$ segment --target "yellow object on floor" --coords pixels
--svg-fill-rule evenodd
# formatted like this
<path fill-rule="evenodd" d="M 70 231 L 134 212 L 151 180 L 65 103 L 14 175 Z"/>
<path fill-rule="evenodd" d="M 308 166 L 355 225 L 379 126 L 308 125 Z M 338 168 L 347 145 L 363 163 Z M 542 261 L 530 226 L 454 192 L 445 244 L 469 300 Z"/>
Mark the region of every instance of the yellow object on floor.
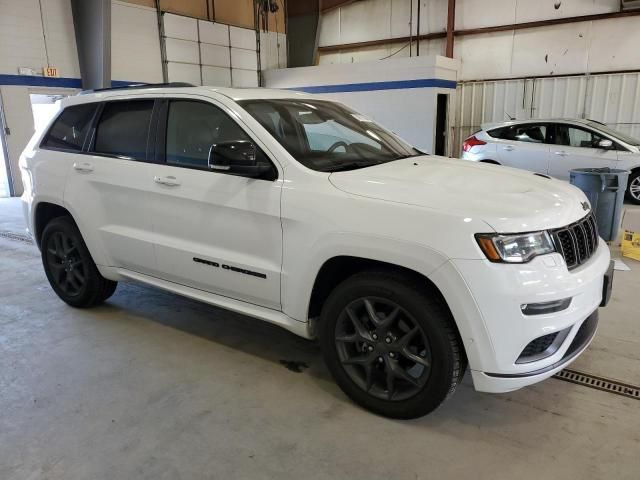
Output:
<path fill-rule="evenodd" d="M 633 232 L 628 230 L 624 230 L 622 237 L 621 250 L 623 256 L 636 260 L 640 261 L 640 232 Z"/>

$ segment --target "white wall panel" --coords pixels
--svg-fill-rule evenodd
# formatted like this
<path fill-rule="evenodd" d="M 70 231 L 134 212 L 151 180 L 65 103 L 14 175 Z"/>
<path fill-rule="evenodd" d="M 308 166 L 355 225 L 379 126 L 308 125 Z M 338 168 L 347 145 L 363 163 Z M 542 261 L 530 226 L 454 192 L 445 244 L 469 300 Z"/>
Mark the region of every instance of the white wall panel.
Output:
<path fill-rule="evenodd" d="M 18 74 L 18 67 L 28 67 L 33 69 L 39 74 L 47 64 L 47 53 L 49 65 L 57 67 L 61 77 L 79 77 L 79 70 L 74 30 L 72 20 L 70 2 L 63 0 L 51 0 L 42 3 L 43 9 L 42 17 L 38 0 L 0 0 L 0 73 L 9 74 Z M 45 34 L 47 39 L 45 49 Z"/>
<path fill-rule="evenodd" d="M 390 0 L 391 15 L 390 18 L 390 37 L 398 37 L 409 36 L 411 30 L 411 35 L 416 35 L 418 19 L 417 17 L 418 5 L 418 1 L 414 0 Z M 425 31 L 421 27 L 421 32 L 425 34 Z"/>
<path fill-rule="evenodd" d="M 319 21 L 318 45 L 320 46 L 335 45 L 340 44 L 340 8 L 337 8 L 321 15 Z"/>
<path fill-rule="evenodd" d="M 199 64 L 198 42 L 196 42 L 171 38 L 166 38 L 165 45 L 166 57 L 169 62 L 179 62 Z"/>
<path fill-rule="evenodd" d="M 236 48 L 231 48 L 231 64 L 233 68 L 245 69 L 257 71 L 257 56 L 255 50 L 248 50 Z"/>
<path fill-rule="evenodd" d="M 456 0 L 456 13 L 455 24 L 457 29 L 463 29 L 480 28 L 488 26 L 504 25 L 516 23 L 516 0 Z M 446 25 L 446 16 L 445 21 L 444 25 Z M 542 2 L 535 2 L 536 4 Z"/>
<path fill-rule="evenodd" d="M 562 28 L 550 28 L 546 27 L 518 30 L 513 37 L 513 51 L 511 69 L 509 75 L 514 77 L 537 75 L 560 75 L 569 73 L 586 72 L 588 68 L 588 49 L 590 21 L 563 25 Z M 470 37 L 472 42 L 474 37 Z"/>
<path fill-rule="evenodd" d="M 505 77 L 511 76 L 511 64 L 513 44 L 513 32 L 497 32 L 489 34 L 467 36 L 456 38 L 453 55 L 461 60 L 460 79 L 481 79 Z"/>
<path fill-rule="evenodd" d="M 589 66 L 591 72 L 640 69 L 640 17 L 617 18 L 592 22 L 589 58 Z"/>
<path fill-rule="evenodd" d="M 200 45 L 201 55 L 201 61 L 202 65 L 205 65 L 229 68 L 231 66 L 230 59 L 230 51 L 229 47 L 217 45 L 213 45 L 201 43 Z"/>
<path fill-rule="evenodd" d="M 258 76 L 256 71 L 236 69 L 232 69 L 232 83 L 234 87 L 258 87 Z"/>
<path fill-rule="evenodd" d="M 444 0 L 421 0 L 420 23 L 420 33 L 422 34 L 438 32 L 442 32 L 446 30 L 448 1 Z"/>
<path fill-rule="evenodd" d="M 44 28 L 47 47 L 47 51 L 49 58 L 49 64 L 58 68 L 60 72 L 65 72 L 64 76 L 72 77 L 76 78 L 80 77 L 80 73 L 73 22 L 72 13 L 69 0 L 50 0 L 42 3 Z"/>
<path fill-rule="evenodd" d="M 187 40 L 198 41 L 198 22 L 196 19 L 184 16 L 165 13 L 163 17 L 164 23 L 164 33 L 167 37 Z"/>
<path fill-rule="evenodd" d="M 155 83 L 163 81 L 160 45 L 157 16 L 155 9 L 145 7 L 132 4 L 114 1 L 112 5 L 112 32 L 111 45 L 112 67 L 112 79 L 119 80 Z"/>
<path fill-rule="evenodd" d="M 233 26 L 230 26 L 230 38 L 232 47 L 247 49 L 256 51 L 256 34 L 254 30 L 247 29 Z"/>
<path fill-rule="evenodd" d="M 534 1 L 536 7 L 532 8 L 532 1 L 517 1 L 517 17 L 516 21 L 520 23 L 550 19 L 563 18 L 577 16 L 615 12 L 620 10 L 620 0 L 552 0 Z M 469 0 L 460 0 L 464 2 Z"/>
<path fill-rule="evenodd" d="M 191 64 L 167 62 L 167 69 L 168 77 L 170 82 L 186 82 L 195 85 L 201 85 L 200 70 L 200 66 L 196 64 Z"/>
<path fill-rule="evenodd" d="M 218 45 L 229 46 L 229 26 L 224 24 L 198 20 L 200 39 L 201 42 Z"/>
<path fill-rule="evenodd" d="M 203 65 L 202 68 L 202 75 L 203 85 L 227 87 L 231 87 L 231 70 L 228 68 Z"/>
<path fill-rule="evenodd" d="M 391 4 L 390 0 L 367 0 L 360 2 L 356 2 L 340 8 L 340 44 L 352 43 L 378 39 L 391 38 L 390 22 L 391 14 Z"/>

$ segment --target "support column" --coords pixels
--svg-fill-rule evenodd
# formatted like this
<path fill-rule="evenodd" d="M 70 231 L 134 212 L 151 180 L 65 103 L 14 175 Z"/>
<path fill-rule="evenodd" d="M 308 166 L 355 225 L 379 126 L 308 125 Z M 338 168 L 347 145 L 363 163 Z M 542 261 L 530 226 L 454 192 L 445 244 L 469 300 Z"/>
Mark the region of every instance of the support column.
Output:
<path fill-rule="evenodd" d="M 74 27 L 83 89 L 107 88 L 111 86 L 111 0 L 71 0 Z"/>
<path fill-rule="evenodd" d="M 446 56 L 453 59 L 454 47 L 454 41 L 455 19 L 455 12 L 456 0 L 448 0 L 447 22 L 446 39 Z"/>

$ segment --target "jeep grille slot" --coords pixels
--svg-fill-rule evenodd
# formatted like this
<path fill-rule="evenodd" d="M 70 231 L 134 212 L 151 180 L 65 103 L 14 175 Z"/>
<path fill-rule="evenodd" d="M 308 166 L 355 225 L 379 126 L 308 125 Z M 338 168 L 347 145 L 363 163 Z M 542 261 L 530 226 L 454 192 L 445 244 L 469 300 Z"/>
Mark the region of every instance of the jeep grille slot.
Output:
<path fill-rule="evenodd" d="M 598 244 L 598 234 L 595 216 L 591 213 L 579 221 L 565 227 L 553 230 L 550 232 L 554 242 L 558 251 L 564 258 L 568 268 L 570 270 L 583 264 L 589 260 L 597 248 Z"/>

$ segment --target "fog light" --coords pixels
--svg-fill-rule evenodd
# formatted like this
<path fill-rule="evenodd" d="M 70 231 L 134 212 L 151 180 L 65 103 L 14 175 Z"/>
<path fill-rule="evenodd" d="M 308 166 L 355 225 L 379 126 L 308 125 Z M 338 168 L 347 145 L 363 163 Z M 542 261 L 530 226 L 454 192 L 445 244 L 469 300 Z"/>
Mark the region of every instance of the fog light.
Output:
<path fill-rule="evenodd" d="M 521 304 L 521 310 L 524 315 L 539 315 L 552 313 L 557 312 L 564 310 L 569 307 L 572 299 L 572 297 L 548 302 Z"/>

